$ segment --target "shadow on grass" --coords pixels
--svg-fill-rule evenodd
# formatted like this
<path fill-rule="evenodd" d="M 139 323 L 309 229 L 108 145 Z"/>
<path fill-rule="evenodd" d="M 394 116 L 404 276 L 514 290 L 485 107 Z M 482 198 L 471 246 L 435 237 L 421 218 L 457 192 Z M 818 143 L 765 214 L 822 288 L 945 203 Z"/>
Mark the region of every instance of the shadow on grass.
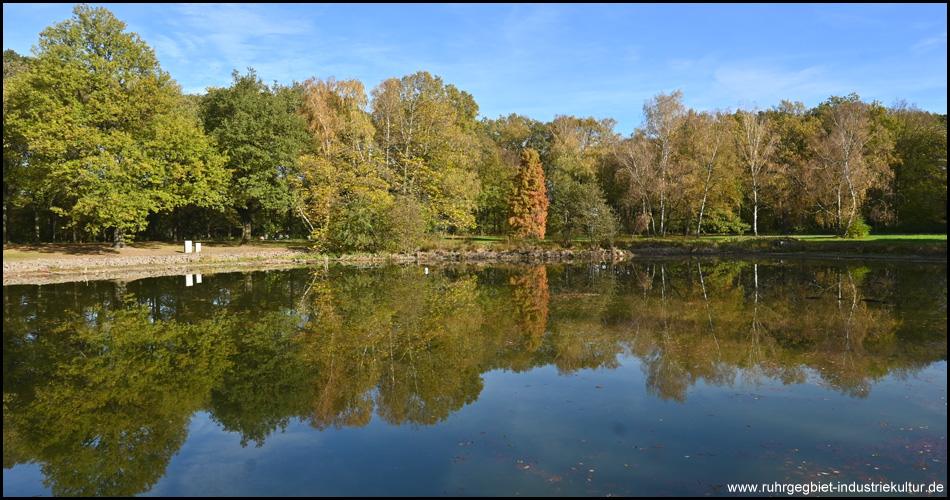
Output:
<path fill-rule="evenodd" d="M 26 252 L 34 252 L 46 254 L 54 254 L 77 255 L 89 256 L 98 255 L 118 255 L 119 251 L 113 248 L 110 243 L 48 243 L 44 244 L 34 244 L 30 245 L 20 244 L 12 244 L 3 246 L 5 251 Z"/>

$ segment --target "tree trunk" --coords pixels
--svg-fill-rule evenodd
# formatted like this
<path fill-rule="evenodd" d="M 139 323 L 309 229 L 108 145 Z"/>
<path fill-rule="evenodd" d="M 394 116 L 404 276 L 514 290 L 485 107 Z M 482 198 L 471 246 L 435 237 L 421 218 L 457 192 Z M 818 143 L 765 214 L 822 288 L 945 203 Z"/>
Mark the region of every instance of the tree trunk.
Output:
<path fill-rule="evenodd" d="M 114 235 L 113 248 L 124 248 L 125 246 L 124 233 L 123 229 L 117 227 L 114 230 Z"/>
<path fill-rule="evenodd" d="M 758 224 L 757 226 L 758 218 L 758 205 L 757 200 L 754 204 L 753 211 L 753 224 L 754 236 L 758 237 Z"/>
<path fill-rule="evenodd" d="M 39 213 L 38 206 L 34 200 L 33 207 L 33 211 L 34 233 L 34 243 L 39 244 L 41 240 L 40 231 Z"/>
<path fill-rule="evenodd" d="M 705 207 L 708 195 L 709 187 L 709 180 L 707 176 L 707 182 L 706 186 L 699 211 L 696 229 L 696 237 L 699 238 L 701 233 L 701 228 Z"/>
<path fill-rule="evenodd" d="M 252 221 L 250 213 L 246 212 L 241 214 L 242 234 L 241 244 L 249 243 L 251 241 L 252 233 L 252 229 L 251 225 Z"/>
<path fill-rule="evenodd" d="M 9 185 L 4 181 L 3 188 L 3 244 L 9 244 L 8 225 L 8 209 L 10 204 L 8 200 L 11 198 Z"/>
<path fill-rule="evenodd" d="M 173 233 L 172 237 L 174 242 L 177 243 L 181 241 L 181 220 L 180 209 L 176 207 L 172 213 L 172 233 Z"/>

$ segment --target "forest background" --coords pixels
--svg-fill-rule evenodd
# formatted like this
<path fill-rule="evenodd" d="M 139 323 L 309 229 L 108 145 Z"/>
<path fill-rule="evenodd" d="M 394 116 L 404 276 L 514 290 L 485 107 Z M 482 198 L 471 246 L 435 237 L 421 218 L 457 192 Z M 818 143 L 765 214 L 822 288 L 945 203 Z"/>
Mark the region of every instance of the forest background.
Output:
<path fill-rule="evenodd" d="M 704 111 L 685 108 L 682 92 L 658 93 L 643 103 L 643 124 L 627 137 L 616 132 L 614 119 L 559 115 L 547 123 L 517 114 L 481 119 L 474 96 L 425 71 L 385 80 L 369 90 L 358 79 L 311 78 L 303 82 L 265 84 L 253 69 L 233 72 L 230 87 L 211 87 L 204 95 L 186 94 L 160 66 L 153 50 L 108 10 L 79 5 L 70 19 L 43 30 L 31 57 L 4 50 L 3 107 L 4 242 L 110 241 L 119 247 L 131 239 L 163 240 L 240 238 L 244 242 L 264 236 L 310 237 L 316 249 L 334 251 L 409 251 L 430 234 L 508 235 L 612 245 L 617 235 L 831 233 L 844 237 L 879 232 L 946 232 L 946 114 L 933 114 L 899 100 L 889 106 L 853 94 L 831 97 L 812 109 L 798 101 L 784 100 L 770 108 Z"/>

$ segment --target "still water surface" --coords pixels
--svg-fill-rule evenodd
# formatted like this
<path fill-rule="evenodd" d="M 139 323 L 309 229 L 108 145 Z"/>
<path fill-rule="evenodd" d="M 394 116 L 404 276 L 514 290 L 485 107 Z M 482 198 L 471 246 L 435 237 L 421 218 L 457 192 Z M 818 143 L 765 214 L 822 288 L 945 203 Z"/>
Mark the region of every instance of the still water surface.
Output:
<path fill-rule="evenodd" d="M 274 496 L 733 495 L 728 486 L 735 483 L 938 484 L 947 487 L 947 265 L 824 261 L 701 261 L 691 260 L 588 265 L 325 268 L 196 276 L 4 287 L 4 495 Z"/>

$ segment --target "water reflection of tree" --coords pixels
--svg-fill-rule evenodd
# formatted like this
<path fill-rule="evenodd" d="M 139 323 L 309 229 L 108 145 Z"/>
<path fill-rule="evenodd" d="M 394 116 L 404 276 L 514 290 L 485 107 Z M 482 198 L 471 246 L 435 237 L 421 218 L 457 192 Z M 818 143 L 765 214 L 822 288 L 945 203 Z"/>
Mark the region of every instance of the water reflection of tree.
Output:
<path fill-rule="evenodd" d="M 825 332 L 812 355 L 810 366 L 819 370 L 821 377 L 833 386 L 854 397 L 866 397 L 873 382 L 883 377 L 890 371 L 888 359 L 883 354 L 896 348 L 896 333 L 900 322 L 890 314 L 888 306 L 871 309 L 859 285 L 869 271 L 862 267 L 837 268 L 824 274 L 820 280 L 828 285 L 823 288 L 826 292 L 818 302 L 827 306 L 816 315 L 820 322 L 815 329 Z"/>
<path fill-rule="evenodd" d="M 510 280 L 512 287 L 512 303 L 514 310 L 514 320 L 519 329 L 520 337 L 520 342 L 512 342 L 510 348 L 522 351 L 524 355 L 521 359 L 520 366 L 526 361 L 534 358 L 536 352 L 541 346 L 545 336 L 548 316 L 548 309 L 550 297 L 547 276 L 547 269 L 543 264 L 525 270 L 512 276 Z"/>
<path fill-rule="evenodd" d="M 266 438 L 277 429 L 285 429 L 293 418 L 302 418 L 305 414 L 310 374 L 305 367 L 296 338 L 300 315 L 286 309 L 253 315 L 242 314 L 229 317 L 229 338 L 233 351 L 226 369 L 210 394 L 211 417 L 227 431 L 240 433 L 242 446 L 253 440 L 259 448 Z"/>
<path fill-rule="evenodd" d="M 318 375 L 314 381 L 311 423 L 318 428 L 346 425 L 364 425 L 369 422 L 373 409 L 384 420 L 393 424 L 432 424 L 445 419 L 453 412 L 474 401 L 481 388 L 480 367 L 484 345 L 478 340 L 482 317 L 477 308 L 477 288 L 474 276 L 451 277 L 443 273 L 426 274 L 415 268 L 394 268 L 386 270 L 338 276 L 321 284 L 310 303 L 313 318 L 304 326 L 303 339 L 307 361 Z"/>
<path fill-rule="evenodd" d="M 751 315 L 747 338 L 748 352 L 747 360 L 742 365 L 744 376 L 754 385 L 760 385 L 767 374 L 771 375 L 775 374 L 776 364 L 771 361 L 777 357 L 778 348 L 773 334 L 763 323 L 763 317 L 766 313 L 760 314 L 759 263 L 752 263 L 752 270 L 751 301 Z M 765 308 L 764 304 L 760 307 Z"/>
<path fill-rule="evenodd" d="M 241 433 L 242 443 L 262 444 L 267 436 L 296 418 L 308 419 L 316 429 L 366 425 L 374 415 L 393 425 L 427 425 L 439 422 L 477 398 L 482 389 L 481 373 L 497 369 L 521 371 L 553 364 L 561 374 L 617 366 L 623 353 L 638 357 L 645 371 L 648 392 L 658 398 L 685 402 L 690 388 L 701 380 L 711 385 L 760 384 L 767 377 L 792 385 L 817 376 L 824 384 L 855 397 L 864 397 L 878 378 L 893 372 L 909 373 L 937 359 L 945 360 L 946 270 L 915 271 L 913 288 L 898 270 L 835 264 L 785 265 L 759 262 L 661 261 L 608 266 L 554 266 L 422 269 L 407 266 L 359 270 L 321 269 L 312 275 L 301 272 L 219 276 L 176 296 L 177 284 L 130 282 L 125 289 L 129 304 L 116 303 L 115 283 L 4 288 L 4 465 L 38 460 L 54 494 L 129 495 L 148 491 L 185 440 L 189 418 L 204 409 L 227 430 Z M 927 304 L 927 318 L 900 318 L 893 307 L 906 294 Z"/>
<path fill-rule="evenodd" d="M 871 308 L 860 287 L 862 268 L 837 267 L 810 269 L 808 277 L 811 285 L 807 288 L 800 286 L 801 277 L 784 266 L 764 266 L 754 263 L 736 267 L 697 264 L 680 270 L 682 284 L 691 282 L 684 276 L 694 269 L 699 286 L 685 289 L 675 302 L 666 302 L 672 293 L 666 286 L 662 263 L 644 264 L 634 275 L 640 277 L 635 286 L 644 292 L 627 297 L 639 297 L 630 307 L 638 313 L 630 318 L 627 328 L 636 332 L 635 354 L 642 359 L 650 392 L 662 398 L 683 401 L 686 396 L 685 390 L 701 378 L 715 385 L 731 383 L 739 373 L 746 384 L 759 385 L 767 376 L 787 384 L 804 382 L 810 370 L 835 387 L 855 397 L 866 395 L 870 384 L 889 371 L 893 357 L 884 353 L 899 350 L 895 335 L 899 325 L 884 303 Z M 654 276 L 650 283 L 644 283 L 643 276 Z"/>
<path fill-rule="evenodd" d="M 227 361 L 226 323 L 212 320 L 197 326 L 177 323 L 152 323 L 145 308 L 133 307 L 111 311 L 100 308 L 87 310 L 45 331 L 35 348 L 43 353 L 30 369 L 35 378 L 27 384 L 13 383 L 5 366 L 4 389 L 4 427 L 14 427 L 25 452 L 41 463 L 45 486 L 56 495 L 106 496 L 129 496 L 146 491 L 162 477 L 170 459 L 179 449 L 186 438 L 188 423 L 193 413 L 201 408 Z"/>
<path fill-rule="evenodd" d="M 584 369 L 619 367 L 619 354 L 624 350 L 615 333 L 604 327 L 605 315 L 609 315 L 610 306 L 615 300 L 619 268 L 608 264 L 592 263 L 582 266 L 553 266 L 549 276 L 549 286 L 551 291 L 549 311 L 548 334 L 535 362 L 539 366 L 550 364 L 557 367 L 559 374 L 566 375 Z"/>

